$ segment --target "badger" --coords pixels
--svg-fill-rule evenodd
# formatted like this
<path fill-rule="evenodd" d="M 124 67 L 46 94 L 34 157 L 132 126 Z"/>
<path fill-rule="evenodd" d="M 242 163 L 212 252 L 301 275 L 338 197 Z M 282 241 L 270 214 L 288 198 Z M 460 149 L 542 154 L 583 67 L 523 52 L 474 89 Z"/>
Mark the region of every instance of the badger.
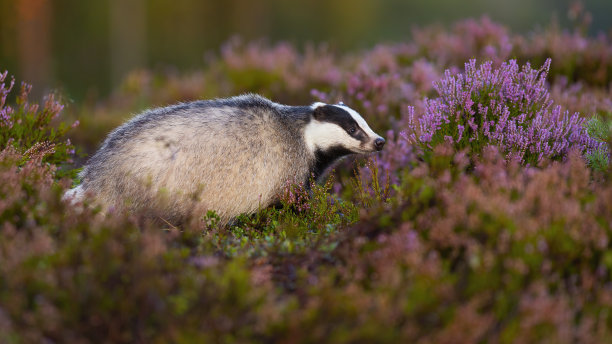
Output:
<path fill-rule="evenodd" d="M 87 194 L 104 209 L 121 207 L 131 211 L 140 211 L 170 223 L 180 223 L 195 214 L 205 214 L 209 209 L 214 211 L 225 224 L 242 213 L 253 213 L 262 208 L 275 204 L 288 182 L 308 182 L 310 178 L 320 180 L 328 168 L 341 158 L 350 154 L 371 153 L 383 149 L 385 140 L 371 129 L 359 113 L 342 103 L 332 104 L 317 102 L 309 106 L 295 106 L 283 105 L 254 94 L 247 94 L 230 98 L 189 102 L 145 111 L 111 132 L 98 150 L 87 162 L 80 174 L 81 184 L 64 195 L 73 202 L 82 202 Z"/>

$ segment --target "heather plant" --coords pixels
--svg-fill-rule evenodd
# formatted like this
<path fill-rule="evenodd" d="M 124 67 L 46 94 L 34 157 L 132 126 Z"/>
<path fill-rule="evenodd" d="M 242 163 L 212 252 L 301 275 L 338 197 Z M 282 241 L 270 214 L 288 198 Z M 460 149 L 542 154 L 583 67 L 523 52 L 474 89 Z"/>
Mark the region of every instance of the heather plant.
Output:
<path fill-rule="evenodd" d="M 355 176 L 351 179 L 352 185 L 352 189 L 355 193 L 354 197 L 359 205 L 366 208 L 372 207 L 375 203 L 386 202 L 389 198 L 391 181 L 387 170 L 383 168 L 376 158 L 370 158 L 362 168 L 358 169 Z M 386 171 L 387 175 L 381 175 Z"/>
<path fill-rule="evenodd" d="M 606 144 L 597 148 L 597 149 L 586 154 L 586 158 L 589 164 L 593 169 L 604 172 L 608 169 L 610 161 L 610 152 L 609 148 L 612 144 L 612 120 L 605 120 L 598 116 L 594 116 L 585 123 L 586 130 L 590 137 L 594 138 L 594 139 Z"/>
<path fill-rule="evenodd" d="M 437 61 L 444 66 L 458 66 L 464 61 L 473 58 L 491 60 L 500 63 L 510 57 L 513 49 L 513 37 L 504 26 L 494 22 L 486 16 L 476 19 L 468 19 L 457 22 L 449 30 L 437 26 L 422 28 L 414 28 L 413 33 L 416 49 L 421 57 Z"/>
<path fill-rule="evenodd" d="M 585 123 L 586 130 L 590 137 L 600 141 L 606 141 L 609 139 L 612 128 L 612 120 L 606 120 L 599 116 L 594 116 Z"/>
<path fill-rule="evenodd" d="M 32 86 L 22 82 L 14 107 L 8 104 L 7 99 L 13 89 L 15 82 L 14 78 L 7 84 L 7 70 L 0 74 L 0 148 L 13 147 L 22 153 L 24 161 L 33 158 L 42 157 L 44 162 L 55 165 L 71 162 L 71 157 L 75 154 L 75 149 L 70 140 L 65 137 L 69 130 L 79 125 L 78 121 L 69 126 L 62 122 L 56 125 L 55 121 L 63 109 L 63 105 L 56 101 L 53 94 L 48 96 L 43 106 L 29 102 L 28 96 Z M 72 175 L 73 172 L 60 170 L 56 176 Z"/>
<path fill-rule="evenodd" d="M 583 125 L 585 120 L 576 113 L 571 115 L 558 106 L 554 107 L 545 83 L 550 64 L 550 59 L 537 71 L 527 64 L 520 68 L 514 59 L 503 63 L 499 69 L 493 69 L 491 61 L 477 66 L 474 59 L 465 65 L 465 73 L 454 74 L 447 70 L 444 79 L 436 83 L 438 98 L 425 100 L 425 115 L 415 118 L 413 110 L 409 114 L 409 123 L 406 135 L 411 141 L 420 145 L 426 153 L 439 144 L 445 142 L 454 146 L 458 150 L 469 148 L 470 155 L 479 155 L 487 145 L 498 145 L 508 160 L 515 160 L 525 164 L 538 166 L 554 160 L 563 160 L 572 149 L 588 154 L 605 148 L 603 144 L 589 136 Z"/>
<path fill-rule="evenodd" d="M 43 164 L 44 155 L 40 153 L 33 155 L 29 153 L 19 152 L 16 148 L 9 146 L 0 151 L 0 185 L 0 222 L 9 228 L 24 226 L 30 221 L 35 221 L 44 218 L 50 204 L 41 205 L 38 201 L 40 197 L 53 191 L 58 192 L 61 188 L 53 185 L 56 169 L 55 165 Z"/>
<path fill-rule="evenodd" d="M 325 309 L 344 307 L 342 302 L 333 303 L 334 295 L 349 293 L 373 314 L 372 318 L 387 319 L 388 335 L 407 341 L 453 342 L 459 335 L 466 342 L 537 342 L 547 338 L 555 342 L 588 341 L 606 341 L 610 336 L 608 321 L 597 317 L 610 308 L 608 282 L 609 258 L 605 258 L 609 246 L 610 212 L 610 186 L 590 184 L 590 173 L 581 157 L 573 152 L 564 163 L 555 163 L 545 169 L 525 168 L 516 163 L 507 164 L 494 146 L 487 149 L 472 171 L 445 168 L 443 164 L 418 163 L 412 170 L 406 170 L 393 200 L 370 210 L 346 234 L 351 236 L 340 240 L 336 255 L 345 265 L 332 285 L 321 284 L 328 303 Z M 465 159 L 452 151 L 438 149 L 434 154 L 434 160 L 466 164 Z M 346 321 L 365 321 L 348 313 Z"/>
<path fill-rule="evenodd" d="M 612 113 L 612 95 L 611 90 L 586 85 L 582 82 L 578 82 L 570 84 L 566 77 L 560 76 L 551 84 L 550 95 L 556 104 L 561 106 L 571 112 L 579 112 L 586 115 L 608 113 Z"/>
<path fill-rule="evenodd" d="M 592 86 L 607 87 L 612 79 L 612 52 L 610 36 L 600 33 L 595 37 L 588 37 L 586 33 L 590 23 L 590 14 L 586 12 L 578 1 L 568 10 L 568 16 L 574 27 L 569 30 L 562 30 L 555 21 L 548 27 L 541 31 L 537 31 L 529 35 L 521 36 L 517 35 L 514 39 L 514 53 L 520 60 L 540 63 L 551 57 L 555 63 L 551 70 L 551 75 L 554 80 L 558 75 L 567 78 L 572 82 L 580 81 Z"/>

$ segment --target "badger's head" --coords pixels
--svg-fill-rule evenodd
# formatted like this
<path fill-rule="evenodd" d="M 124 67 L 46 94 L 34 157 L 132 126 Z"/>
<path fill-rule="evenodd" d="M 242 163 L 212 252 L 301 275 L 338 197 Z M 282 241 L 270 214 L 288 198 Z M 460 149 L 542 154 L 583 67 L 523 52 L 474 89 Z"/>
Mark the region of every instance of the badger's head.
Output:
<path fill-rule="evenodd" d="M 313 112 L 310 122 L 305 126 L 304 137 L 309 150 L 315 155 L 317 166 L 314 173 L 320 175 L 326 167 L 339 158 L 349 154 L 358 153 L 369 153 L 382 150 L 386 141 L 379 135 L 373 132 L 361 115 L 342 103 L 335 104 L 315 103 L 311 106 Z"/>

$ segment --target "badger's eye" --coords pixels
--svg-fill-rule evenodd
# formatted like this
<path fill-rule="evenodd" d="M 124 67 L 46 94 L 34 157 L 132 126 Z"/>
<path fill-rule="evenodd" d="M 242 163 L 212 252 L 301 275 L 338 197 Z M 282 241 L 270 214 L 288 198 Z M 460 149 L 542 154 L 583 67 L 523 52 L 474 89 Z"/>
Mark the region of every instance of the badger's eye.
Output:
<path fill-rule="evenodd" d="M 354 134 L 356 132 L 356 128 L 355 127 L 351 127 L 348 129 L 348 133 L 350 134 Z"/>

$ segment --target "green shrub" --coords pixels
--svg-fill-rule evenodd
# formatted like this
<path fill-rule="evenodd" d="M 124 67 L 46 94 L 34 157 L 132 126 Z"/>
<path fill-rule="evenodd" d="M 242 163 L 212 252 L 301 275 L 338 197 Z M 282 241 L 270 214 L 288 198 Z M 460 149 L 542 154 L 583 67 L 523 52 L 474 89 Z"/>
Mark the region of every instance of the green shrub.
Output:
<path fill-rule="evenodd" d="M 594 116 L 584 124 L 590 137 L 602 142 L 606 143 L 609 148 L 612 144 L 612 120 L 605 120 L 598 116 Z M 610 149 L 605 146 L 603 146 L 585 155 L 588 163 L 594 170 L 604 172 L 608 170 L 610 162 Z"/>

